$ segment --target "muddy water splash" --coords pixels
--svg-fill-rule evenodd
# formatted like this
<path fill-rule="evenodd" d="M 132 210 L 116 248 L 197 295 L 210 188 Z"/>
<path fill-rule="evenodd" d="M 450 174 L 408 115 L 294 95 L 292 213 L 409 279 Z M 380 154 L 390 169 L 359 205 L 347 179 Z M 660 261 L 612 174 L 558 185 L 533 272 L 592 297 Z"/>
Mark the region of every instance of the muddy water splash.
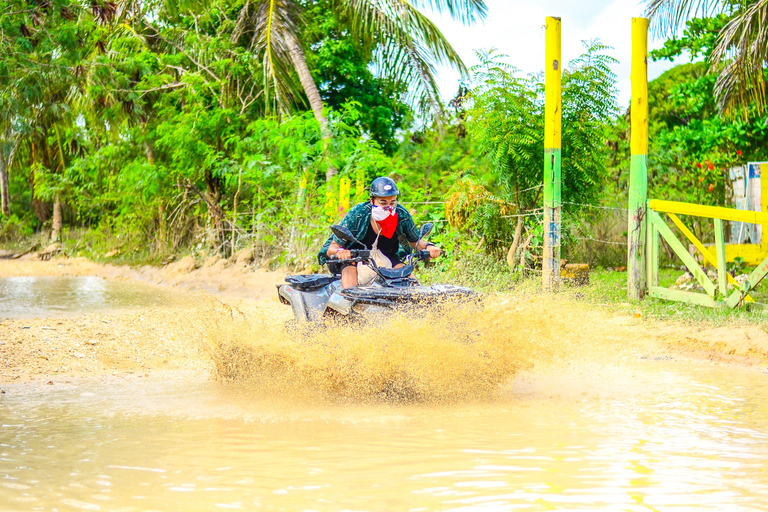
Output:
<path fill-rule="evenodd" d="M 328 322 L 298 330 L 286 329 L 280 316 L 271 323 L 263 317 L 250 316 L 234 310 L 228 315 L 215 315 L 218 320 L 207 327 L 206 336 L 219 378 L 247 383 L 264 392 L 298 394 L 357 400 L 383 399 L 389 401 L 451 401 L 492 396 L 515 373 L 531 366 L 536 359 L 545 359 L 552 348 L 550 330 L 536 317 L 498 305 L 484 308 L 457 306 L 426 311 L 418 316 L 396 315 L 369 324 L 349 325 Z"/>

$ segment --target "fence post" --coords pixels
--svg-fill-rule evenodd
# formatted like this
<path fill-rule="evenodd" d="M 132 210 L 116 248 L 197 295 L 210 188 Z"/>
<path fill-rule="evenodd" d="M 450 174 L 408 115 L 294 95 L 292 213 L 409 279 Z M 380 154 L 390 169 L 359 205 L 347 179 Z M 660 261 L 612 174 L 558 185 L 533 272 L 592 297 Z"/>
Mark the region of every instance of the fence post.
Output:
<path fill-rule="evenodd" d="M 326 181 L 326 192 L 325 190 L 326 200 L 325 204 L 326 214 L 330 222 L 334 223 L 339 220 L 338 217 L 339 213 L 337 201 L 338 197 L 334 189 L 337 182 L 338 184 L 338 179 L 335 179 L 335 175 Z"/>
<path fill-rule="evenodd" d="M 727 273 L 728 273 L 726 264 L 724 235 L 723 220 L 718 218 L 714 219 L 715 233 L 715 241 L 717 264 L 718 288 L 720 299 L 727 299 Z"/>
<path fill-rule="evenodd" d="M 647 191 L 648 108 L 647 97 L 647 44 L 648 18 L 632 18 L 631 92 L 632 97 L 630 109 L 631 153 L 628 210 L 628 254 L 627 275 L 628 295 L 630 299 L 642 299 L 647 290 L 647 282 L 645 258 Z"/>
<path fill-rule="evenodd" d="M 561 21 L 559 17 L 546 17 L 545 79 L 545 123 L 544 146 L 544 248 L 542 274 L 543 291 L 556 291 L 558 286 L 560 270 L 561 213 L 561 120 L 562 116 L 561 103 Z"/>
<path fill-rule="evenodd" d="M 350 207 L 350 196 L 349 198 L 351 182 L 347 176 L 343 176 L 340 180 L 339 191 L 339 218 L 343 218 L 345 214 L 349 211 Z"/>

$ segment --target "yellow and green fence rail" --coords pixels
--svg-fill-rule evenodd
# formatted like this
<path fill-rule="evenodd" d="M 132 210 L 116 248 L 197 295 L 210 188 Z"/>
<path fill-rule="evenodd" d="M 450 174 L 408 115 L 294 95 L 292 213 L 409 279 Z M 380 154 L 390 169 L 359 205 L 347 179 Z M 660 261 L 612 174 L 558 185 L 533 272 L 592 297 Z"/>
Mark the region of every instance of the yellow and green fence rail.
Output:
<path fill-rule="evenodd" d="M 749 302 L 751 307 L 768 310 L 768 305 L 754 302 L 749 295 L 768 273 L 768 256 L 748 276 L 741 284 L 727 271 L 723 221 L 731 221 L 768 225 L 768 213 L 661 200 L 649 200 L 647 204 L 646 276 L 649 295 L 656 298 L 678 301 L 710 307 L 723 307 L 734 308 Z M 704 291 L 700 293 L 659 287 L 659 241 L 661 237 L 683 263 Z M 680 219 L 679 215 L 695 216 L 713 219 L 715 231 L 715 255 L 706 247 Z M 717 270 L 717 283 L 713 283 L 704 269 L 678 238 L 661 215 L 666 215 L 688 240 L 701 254 L 704 261 L 712 265 Z M 730 283 L 732 290 L 727 289 Z"/>

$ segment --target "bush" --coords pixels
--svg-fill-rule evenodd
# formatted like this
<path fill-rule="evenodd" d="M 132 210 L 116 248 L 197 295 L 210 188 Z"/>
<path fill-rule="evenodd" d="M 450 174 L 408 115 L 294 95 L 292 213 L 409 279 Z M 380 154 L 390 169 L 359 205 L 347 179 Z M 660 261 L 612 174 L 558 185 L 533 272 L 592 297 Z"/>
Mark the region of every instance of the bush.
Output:
<path fill-rule="evenodd" d="M 0 242 L 18 242 L 34 233 L 33 228 L 27 223 L 21 220 L 16 215 L 12 215 L 6 219 L 4 216 L 0 216 Z"/>

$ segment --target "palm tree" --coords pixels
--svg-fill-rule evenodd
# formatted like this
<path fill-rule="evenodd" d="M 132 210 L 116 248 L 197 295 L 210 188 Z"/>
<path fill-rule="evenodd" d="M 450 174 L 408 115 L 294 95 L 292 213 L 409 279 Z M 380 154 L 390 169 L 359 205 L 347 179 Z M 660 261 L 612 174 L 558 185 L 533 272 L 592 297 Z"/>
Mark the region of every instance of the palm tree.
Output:
<path fill-rule="evenodd" d="M 753 105 L 760 111 L 765 110 L 765 68 L 768 57 L 768 31 L 764 30 L 768 23 L 768 0 L 746 0 L 738 2 L 730 0 L 647 0 L 647 12 L 653 27 L 660 34 L 671 35 L 684 25 L 687 20 L 694 17 L 705 17 L 722 13 L 729 14 L 732 18 L 719 33 L 716 45 L 711 55 L 710 70 L 718 75 L 715 87 L 715 92 L 720 110 L 724 113 L 736 109 L 746 114 Z"/>
<path fill-rule="evenodd" d="M 60 9 L 51 9 L 50 5 L 40 4 L 32 6 L 18 2 L 7 2 L 0 11 L 0 25 L 4 30 L 0 31 L 0 53 L 3 57 L 0 63 L 0 214 L 10 216 L 9 172 L 24 138 L 46 129 L 52 122 L 47 116 L 54 111 L 58 117 L 63 109 L 61 101 L 65 93 L 61 86 L 68 78 L 68 69 L 61 62 L 62 47 L 56 40 L 56 21 L 65 18 L 69 21 L 71 11 L 62 5 Z M 36 21 L 32 24 L 25 24 L 26 16 L 30 16 Z M 33 194 L 33 202 L 38 200 Z"/>
<path fill-rule="evenodd" d="M 467 69 L 458 54 L 439 30 L 418 8 L 428 7 L 439 12 L 445 12 L 462 23 L 471 24 L 486 17 L 485 0 L 344 0 L 327 0 L 328 4 L 354 37 L 359 39 L 364 51 L 373 51 L 376 71 L 381 75 L 408 85 L 410 96 L 408 100 L 423 112 L 436 112 L 442 110 L 435 74 L 435 65 L 448 64 L 466 75 Z M 280 112 L 287 112 L 303 91 L 321 128 L 323 139 L 327 142 L 331 137 L 329 122 L 324 114 L 321 96 L 307 64 L 301 35 L 304 7 L 313 0 L 246 0 L 239 10 L 232 30 L 231 41 L 242 45 L 262 61 L 264 103 L 275 105 Z M 191 57 L 183 48 L 184 43 L 166 40 L 149 20 L 162 12 L 173 18 L 182 10 L 201 11 L 211 7 L 209 0 L 118 0 L 112 11 L 115 20 L 127 20 L 149 39 L 160 39 Z M 221 0 L 217 6 L 220 11 L 228 12 L 232 0 Z M 101 5 L 102 0 L 90 0 L 93 5 Z M 329 177 L 336 172 L 329 169 Z"/>
<path fill-rule="evenodd" d="M 440 12 L 447 11 L 453 18 L 469 25 L 486 16 L 485 0 L 423 0 L 413 3 L 403 0 L 330 0 L 330 4 L 352 35 L 359 39 L 366 50 L 373 50 L 375 67 L 380 74 L 409 85 L 410 101 L 424 112 L 441 110 L 438 87 L 435 78 L 435 64 L 449 64 L 465 74 L 467 70 L 460 57 L 440 31 L 416 6 L 428 6 Z M 271 91 L 274 102 L 284 111 L 295 96 L 297 88 L 291 71 L 295 71 L 312 110 L 321 127 L 322 136 L 327 141 L 331 136 L 328 120 L 323 113 L 323 105 L 318 88 L 309 70 L 300 36 L 300 28 L 302 21 L 302 2 L 298 0 L 247 0 L 240 12 L 232 39 L 244 41 L 248 48 L 262 57 L 265 77 L 264 91 Z M 329 169 L 328 178 L 335 173 L 335 169 Z"/>

